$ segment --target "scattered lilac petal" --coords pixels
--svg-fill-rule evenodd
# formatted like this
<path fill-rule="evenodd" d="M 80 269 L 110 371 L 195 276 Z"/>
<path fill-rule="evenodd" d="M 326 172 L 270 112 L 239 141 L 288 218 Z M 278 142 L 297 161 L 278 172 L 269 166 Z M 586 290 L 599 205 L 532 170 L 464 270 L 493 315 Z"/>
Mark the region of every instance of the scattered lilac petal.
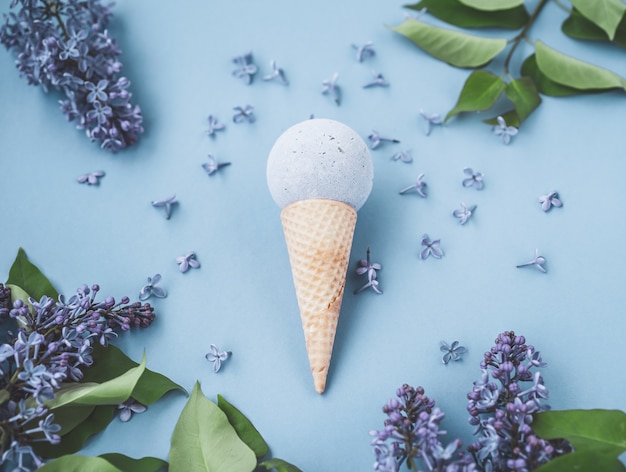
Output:
<path fill-rule="evenodd" d="M 213 363 L 213 372 L 218 373 L 222 366 L 222 363 L 228 359 L 232 354 L 230 351 L 220 351 L 218 347 L 214 344 L 210 344 L 211 351 L 204 356 L 207 360 Z"/>
<path fill-rule="evenodd" d="M 538 199 L 541 204 L 541 209 L 545 212 L 549 211 L 552 207 L 562 207 L 563 204 L 558 194 L 555 190 L 545 195 L 539 197 Z"/>
<path fill-rule="evenodd" d="M 442 358 L 442 363 L 446 365 L 448 364 L 450 360 L 457 361 L 461 360 L 463 354 L 467 352 L 467 349 L 463 346 L 460 345 L 459 341 L 454 340 L 451 345 L 444 341 L 440 341 L 440 351 L 445 353 Z"/>
<path fill-rule="evenodd" d="M 370 248 L 368 247 L 366 254 L 366 259 L 359 260 L 356 270 L 357 275 L 362 275 L 367 274 L 368 282 L 359 289 L 354 292 L 355 294 L 359 293 L 364 290 L 371 287 L 373 291 L 379 294 L 383 293 L 378 286 L 379 284 L 377 278 L 377 271 L 382 269 L 382 265 L 378 263 L 372 263 L 370 259 Z"/>
<path fill-rule="evenodd" d="M 425 133 L 428 137 L 430 134 L 432 125 L 442 125 L 443 121 L 439 113 L 430 114 L 430 115 L 424 112 L 423 109 L 420 109 L 420 114 L 424 119 L 426 123 L 426 129 Z"/>
<path fill-rule="evenodd" d="M 333 75 L 331 80 L 324 80 L 322 83 L 323 87 L 321 93 L 326 95 L 327 94 L 331 95 L 338 107 L 340 105 L 341 97 L 341 92 L 340 88 L 337 84 L 338 79 L 339 75 L 336 71 Z"/>
<path fill-rule="evenodd" d="M 423 176 L 424 178 L 424 173 L 420 173 L 417 178 L 414 184 L 403 189 L 398 192 L 402 195 L 413 190 L 417 192 L 417 194 L 423 198 L 427 197 L 426 191 L 427 183 L 422 181 Z"/>
<path fill-rule="evenodd" d="M 164 200 L 158 200 L 152 201 L 152 205 L 157 208 L 164 208 L 166 217 L 169 220 L 171 216 L 174 206 L 178 204 L 176 200 L 175 195 L 172 196 Z"/>
<path fill-rule="evenodd" d="M 119 417 L 122 422 L 126 422 L 130 420 L 133 414 L 139 414 L 145 412 L 148 407 L 135 400 L 132 397 L 117 406 L 117 409 L 121 411 L 119 411 Z"/>
<path fill-rule="evenodd" d="M 385 87 L 389 86 L 389 82 L 385 80 L 385 79 L 382 73 L 377 73 L 376 71 L 372 71 L 373 79 L 372 81 L 364 85 L 363 88 L 381 87 Z"/>
<path fill-rule="evenodd" d="M 186 255 L 177 257 L 175 262 L 178 263 L 180 272 L 184 273 L 190 268 L 199 268 L 201 264 L 197 261 L 197 257 L 194 251 L 190 251 Z"/>
<path fill-rule="evenodd" d="M 222 163 L 218 163 L 212 155 L 208 153 L 208 163 L 203 163 L 202 166 L 209 176 L 211 176 L 219 170 L 224 167 L 231 165 L 231 163 L 229 162 Z"/>
<path fill-rule="evenodd" d="M 465 187 L 469 187 L 474 186 L 478 190 L 482 190 L 484 186 L 483 178 L 485 178 L 481 172 L 475 172 L 470 168 L 465 168 L 464 173 L 470 176 L 462 181 L 462 185 Z"/>
<path fill-rule="evenodd" d="M 399 152 L 394 154 L 391 158 L 391 160 L 395 161 L 400 160 L 405 163 L 411 163 L 413 160 L 412 156 L 409 151 L 401 151 Z"/>
<path fill-rule="evenodd" d="M 498 116 L 497 119 L 498 125 L 493 126 L 493 131 L 496 135 L 501 137 L 502 142 L 507 146 L 510 142 L 512 137 L 518 134 L 518 128 L 511 126 L 507 126 L 506 122 L 502 116 Z"/>
<path fill-rule="evenodd" d="M 277 67 L 275 60 L 271 60 L 270 65 L 273 71 L 262 79 L 266 81 L 274 80 L 284 85 L 288 85 L 289 83 L 284 72 L 282 68 Z"/>
<path fill-rule="evenodd" d="M 440 241 L 439 239 L 431 241 L 428 235 L 425 233 L 421 240 L 421 245 L 425 247 L 420 254 L 420 258 L 423 260 L 427 259 L 430 255 L 437 259 L 440 259 L 444 254 L 440 246 Z"/>
<path fill-rule="evenodd" d="M 105 176 L 105 172 L 100 170 L 84 174 L 78 177 L 77 180 L 80 183 L 86 183 L 89 185 L 96 185 L 100 184 L 99 179 Z"/>
<path fill-rule="evenodd" d="M 476 205 L 472 205 L 468 207 L 464 202 L 461 202 L 461 209 L 457 209 L 453 211 L 453 216 L 459 219 L 459 224 L 463 225 L 473 216 L 473 212 L 476 208 Z"/>
<path fill-rule="evenodd" d="M 405 19 L 411 19 L 420 20 L 427 12 L 427 8 L 425 7 L 413 13 L 405 11 L 403 12 Z"/>
<path fill-rule="evenodd" d="M 252 83 L 253 76 L 258 72 L 258 68 L 253 62 L 252 55 L 251 51 L 245 54 L 234 58 L 233 61 L 238 67 L 232 72 L 233 76 L 237 77 L 242 79 L 247 86 Z"/>
<path fill-rule="evenodd" d="M 152 277 L 148 277 L 148 282 L 141 290 L 138 298 L 142 301 L 148 300 L 152 295 L 157 298 L 164 298 L 168 296 L 166 292 L 163 288 L 155 286 L 161 281 L 161 275 L 157 273 Z"/>
<path fill-rule="evenodd" d="M 249 123 L 254 123 L 256 119 L 254 113 L 254 107 L 250 105 L 246 105 L 245 107 L 237 106 L 232 109 L 237 112 L 235 114 L 233 117 L 233 123 L 240 123 L 246 121 Z"/>
<path fill-rule="evenodd" d="M 352 43 L 352 48 L 356 50 L 356 60 L 361 63 L 366 58 L 375 56 L 375 51 L 373 47 L 373 41 L 368 41 L 363 46 L 358 46 Z"/>
<path fill-rule="evenodd" d="M 399 143 L 400 141 L 396 139 L 384 137 L 380 135 L 376 129 L 372 129 L 372 133 L 368 137 L 372 144 L 370 145 L 371 149 L 375 149 L 385 142 L 395 143 Z"/>
<path fill-rule="evenodd" d="M 218 123 L 218 120 L 213 115 L 209 115 L 208 118 L 209 126 L 206 132 L 208 136 L 214 137 L 216 132 L 217 131 L 221 131 L 225 129 L 225 125 Z"/>
<path fill-rule="evenodd" d="M 533 266 L 540 270 L 541 272 L 546 273 L 547 271 L 543 266 L 543 264 L 547 262 L 546 261 L 545 257 L 539 255 L 538 250 L 539 249 L 535 249 L 535 258 L 527 262 L 516 266 L 518 268 Z"/>

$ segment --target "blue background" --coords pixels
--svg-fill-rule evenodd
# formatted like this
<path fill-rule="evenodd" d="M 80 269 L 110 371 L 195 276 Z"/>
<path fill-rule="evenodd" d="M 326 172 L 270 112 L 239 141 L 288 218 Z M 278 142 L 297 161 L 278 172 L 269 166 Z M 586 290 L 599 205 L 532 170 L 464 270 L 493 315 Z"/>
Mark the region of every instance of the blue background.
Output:
<path fill-rule="evenodd" d="M 160 272 L 169 297 L 152 301 L 159 315 L 150 329 L 121 336 L 116 344 L 137 361 L 145 350 L 149 368 L 165 374 L 190 391 L 197 378 L 209 399 L 220 393 L 253 420 L 274 453 L 307 471 L 370 470 L 373 462 L 368 431 L 383 427 L 381 407 L 402 383 L 421 385 L 447 414 L 443 428 L 471 443 L 465 396 L 480 375 L 479 360 L 501 330 L 515 330 L 539 349 L 549 365 L 543 372 L 553 408 L 626 408 L 624 362 L 626 227 L 623 128 L 626 99 L 621 92 L 562 99 L 547 97 L 507 147 L 480 121 L 494 114 L 459 116 L 426 136 L 419 110 L 445 115 L 453 106 L 468 73 L 435 60 L 386 27 L 403 21 L 403 1 L 179 1 L 119 0 L 109 29 L 125 53 L 121 57 L 136 102 L 143 108 L 146 131 L 137 146 L 112 156 L 87 140 L 58 110 L 57 96 L 29 86 L 19 77 L 9 53 L 0 51 L 0 273 L 5 277 L 20 246 L 64 294 L 84 283 L 100 283 L 103 295 L 136 297 L 148 277 Z M 376 176 L 372 194 L 359 213 L 345 294 L 326 394 L 319 396 L 313 388 L 279 215 L 267 189 L 265 174 L 267 153 L 282 130 L 312 115 L 344 121 L 366 139 L 373 128 L 402 142 L 372 150 Z M 84 449 L 88 455 L 110 452 L 167 457 L 171 433 L 187 398 L 173 393 L 127 423 L 116 420 Z M 613 46 L 576 42 L 559 32 L 567 13 L 550 3 L 530 33 L 555 49 L 626 75 L 624 52 Z M 351 293 L 366 281 L 353 271 L 369 246 L 374 261 L 384 264 L 378 278 L 384 295 Z M 232 76 L 232 58 L 251 50 L 260 70 L 251 86 Z M 438 341 L 457 339 L 470 350 L 460 362 L 442 365 Z M 444 259 L 418 259 L 422 234 L 441 239 Z M 234 353 L 217 375 L 204 356 L 212 342 Z M 322 81 L 330 78 L 337 71 L 344 98 L 340 107 L 320 93 Z M 484 191 L 461 187 L 465 166 L 485 173 Z M 174 258 L 194 250 L 203 267 L 181 275 Z M 169 221 L 149 203 L 173 194 L 180 202 Z M 232 124 L 233 106 L 254 105 L 257 123 Z M 565 206 L 544 214 L 536 198 L 557 189 Z M 291 85 L 262 81 L 273 58 L 285 70 Z M 462 202 L 478 205 L 473 219 L 462 227 L 450 214 Z M 424 172 L 429 198 L 397 194 Z M 208 153 L 233 164 L 210 178 L 201 167 Z M 548 273 L 514 267 L 532 258 L 536 247 L 547 260 Z M 377 56 L 358 64 L 351 45 L 373 41 Z M 97 188 L 76 183 L 78 175 L 101 169 L 107 173 Z M 384 74 L 391 87 L 364 89 L 373 69 Z M 212 140 L 205 133 L 209 113 L 227 126 Z M 392 154 L 408 149 L 415 159 L 411 164 L 390 160 Z M 532 49 L 525 43 L 514 61 L 514 70 Z"/>

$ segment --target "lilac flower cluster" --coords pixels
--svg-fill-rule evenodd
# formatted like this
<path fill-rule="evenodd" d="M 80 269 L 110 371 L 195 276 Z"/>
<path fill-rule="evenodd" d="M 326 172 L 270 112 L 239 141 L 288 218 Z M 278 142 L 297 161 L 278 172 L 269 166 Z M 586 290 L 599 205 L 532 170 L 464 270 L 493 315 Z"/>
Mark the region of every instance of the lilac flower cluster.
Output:
<path fill-rule="evenodd" d="M 32 442 L 43 441 L 56 445 L 60 440 L 59 425 L 54 423 L 54 414 L 48 411 L 43 402 L 53 399 L 62 382 L 82 380 L 83 374 L 82 369 L 93 364 L 92 346 L 95 341 L 105 346 L 117 335 L 115 329 L 127 330 L 137 327 L 148 327 L 156 317 L 150 304 L 130 303 L 126 296 L 117 303 L 113 297 L 108 297 L 102 301 L 95 301 L 99 288 L 96 284 L 90 288 L 84 285 L 67 301 L 62 294 L 57 302 L 45 295 L 38 301 L 30 298 L 28 304 L 18 298 L 11 306 L 11 290 L 0 283 L 0 321 L 5 322 L 15 321 L 18 327 L 16 335 L 0 346 L 0 432 L 0 464 L 11 463 L 18 466 L 16 470 L 28 470 L 27 465 L 36 467 L 41 465 L 41 460 L 34 452 L 31 446 Z"/>
<path fill-rule="evenodd" d="M 435 402 L 426 396 L 422 387 L 415 388 L 405 384 L 396 391 L 397 398 L 392 398 L 382 409 L 387 416 L 384 429 L 379 431 L 375 430 L 369 433 L 374 438 L 371 444 L 376 458 L 373 468 L 380 472 L 397 472 L 402 464 L 406 461 L 408 469 L 413 471 L 422 470 L 442 472 L 473 472 L 477 470 L 471 456 L 460 452 L 461 441 L 457 439 L 444 446 L 438 437 L 447 432 L 440 430 L 440 424 L 445 415 L 435 406 Z M 418 469 L 418 461 L 421 461 L 422 469 Z"/>
<path fill-rule="evenodd" d="M 78 129 L 84 129 L 90 140 L 99 142 L 102 148 L 115 152 L 134 144 L 143 131 L 140 106 L 130 104 L 129 80 L 120 74 L 122 66 L 117 57 L 122 53 L 115 40 L 108 35 L 107 25 L 112 15 L 110 7 L 101 5 L 100 0 L 12 0 L 11 8 L 19 7 L 16 12 L 9 13 L 0 29 L 0 43 L 15 54 L 16 67 L 30 85 L 40 85 L 46 91 L 52 87 L 64 93 L 65 98 L 60 101 L 61 109 L 70 121 L 76 121 Z"/>
<path fill-rule="evenodd" d="M 524 336 L 518 336 L 512 331 L 506 331 L 497 337 L 494 345 L 481 362 L 482 375 L 480 380 L 475 382 L 472 390 L 467 396 L 469 401 L 467 408 L 470 414 L 470 424 L 476 426 L 477 441 L 468 447 L 481 470 L 527 472 L 558 456 L 571 450 L 567 441 L 547 441 L 536 436 L 532 428 L 533 414 L 550 408 L 544 401 L 548 398 L 548 391 L 539 372 L 533 373 L 533 369 L 545 366 L 540 354 L 532 345 L 526 345 Z"/>

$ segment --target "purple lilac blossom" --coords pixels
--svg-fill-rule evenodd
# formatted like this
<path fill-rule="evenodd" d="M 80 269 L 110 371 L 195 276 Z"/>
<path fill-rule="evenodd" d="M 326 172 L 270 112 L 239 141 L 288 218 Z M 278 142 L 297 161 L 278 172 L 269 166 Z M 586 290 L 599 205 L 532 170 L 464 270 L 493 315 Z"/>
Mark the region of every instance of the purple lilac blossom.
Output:
<path fill-rule="evenodd" d="M 10 6 L 17 9 L 9 13 L 0 29 L 0 42 L 15 55 L 15 64 L 20 74 L 31 85 L 39 85 L 46 91 L 54 87 L 66 96 L 60 101 L 61 109 L 69 121 L 75 121 L 77 129 L 84 129 L 91 141 L 99 142 L 102 148 L 112 152 L 116 152 L 134 144 L 143 130 L 141 124 L 143 119 L 139 106 L 131 104 L 130 81 L 121 75 L 122 65 L 118 58 L 121 52 L 115 40 L 109 36 L 107 26 L 112 16 L 111 7 L 102 5 L 99 0 L 52 0 L 45 2 L 26 0 L 14 0 Z"/>
<path fill-rule="evenodd" d="M 96 297 L 100 289 L 97 285 L 79 287 L 75 294 L 68 299 L 61 295 L 57 301 L 44 295 L 39 301 L 29 297 L 28 304 L 19 298 L 10 306 L 10 289 L 0 284 L 0 312 L 5 322 L 20 320 L 15 335 L 0 346 L 0 388 L 8 397 L 0 406 L 0 421 L 3 433 L 0 438 L 0 465 L 11 464 L 19 470 L 31 470 L 42 464 L 41 460 L 29 445 L 35 441 L 45 441 L 56 445 L 60 440 L 59 425 L 54 422 L 54 416 L 43 403 L 53 398 L 63 382 L 78 381 L 83 378 L 83 369 L 93 364 L 92 347 L 95 342 L 106 347 L 111 339 L 117 336 L 116 330 L 126 331 L 132 328 L 148 328 L 155 318 L 154 309 L 148 304 L 132 303 L 124 296 L 118 303 L 112 296 L 97 302 Z"/>

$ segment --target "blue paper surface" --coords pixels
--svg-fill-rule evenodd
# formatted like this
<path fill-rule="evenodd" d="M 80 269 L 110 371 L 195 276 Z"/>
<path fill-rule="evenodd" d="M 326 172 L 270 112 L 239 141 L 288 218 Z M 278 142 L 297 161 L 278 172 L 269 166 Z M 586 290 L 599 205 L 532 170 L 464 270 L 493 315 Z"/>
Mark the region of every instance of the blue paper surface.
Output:
<path fill-rule="evenodd" d="M 0 274 L 6 274 L 20 246 L 61 292 L 70 293 L 83 283 L 99 283 L 103 294 L 136 297 L 148 278 L 159 272 L 169 297 L 152 301 L 159 317 L 150 329 L 121 336 L 116 344 L 137 361 L 145 350 L 149 368 L 164 374 L 190 391 L 197 378 L 210 399 L 220 393 L 249 417 L 270 444 L 273 454 L 309 471 L 371 470 L 373 459 L 368 431 L 383 427 L 382 407 L 402 383 L 421 385 L 447 415 L 442 427 L 467 445 L 472 441 L 465 396 L 480 375 L 479 361 L 502 330 L 514 330 L 540 351 L 548 366 L 543 372 L 552 408 L 626 408 L 626 378 L 623 365 L 626 249 L 624 123 L 626 97 L 620 92 L 560 99 L 547 97 L 506 147 L 481 120 L 493 114 L 459 116 L 426 134 L 420 111 L 444 115 L 452 108 L 469 72 L 440 63 L 388 28 L 404 19 L 403 2 L 316 1 L 159 2 L 119 0 L 109 30 L 124 52 L 121 58 L 135 101 L 143 110 L 146 131 L 136 146 L 113 156 L 94 145 L 58 111 L 58 94 L 29 86 L 19 76 L 8 51 L 0 50 Z M 270 147 L 283 130 L 311 115 L 343 121 L 366 139 L 373 129 L 402 141 L 372 150 L 375 169 L 374 190 L 358 215 L 349 272 L 326 393 L 320 397 L 313 388 L 279 214 L 266 186 L 265 167 Z M 116 421 L 87 445 L 86 455 L 110 452 L 167 458 L 171 433 L 187 398 L 173 393 L 127 423 Z M 529 35 L 558 50 L 626 75 L 624 52 L 613 46 L 576 42 L 559 32 L 567 13 L 550 3 Z M 383 295 L 353 292 L 367 281 L 353 272 L 369 246 L 373 260 L 384 265 L 378 276 Z M 232 76 L 232 58 L 250 51 L 260 70 L 250 86 Z M 459 340 L 469 351 L 460 362 L 442 363 L 439 341 Z M 423 234 L 441 240 L 444 258 L 419 260 L 420 240 Z M 233 353 L 216 375 L 204 357 L 212 343 Z M 322 84 L 338 71 L 342 105 L 321 94 Z M 485 174 L 483 191 L 461 186 L 466 166 Z M 289 86 L 262 80 L 273 59 L 286 72 Z M 414 182 L 420 172 L 428 184 L 428 198 L 397 193 Z M 202 267 L 180 274 L 175 258 L 194 250 Z M 557 190 L 565 206 L 543 213 L 537 197 Z M 232 123 L 233 107 L 254 105 L 256 123 Z M 169 220 L 150 203 L 174 194 L 179 202 Z M 477 205 L 473 218 L 462 226 L 451 214 L 463 202 Z M 547 273 L 515 266 L 533 258 L 536 247 L 547 260 Z M 201 167 L 208 155 L 233 164 L 210 177 Z M 107 173 L 96 188 L 76 183 L 77 176 L 99 169 Z M 357 63 L 352 45 L 373 41 L 376 55 Z M 210 113 L 227 126 L 212 139 L 205 134 Z M 388 88 L 364 88 L 374 70 L 391 82 Z M 413 163 L 391 160 L 398 151 L 411 151 Z M 514 68 L 531 49 L 523 43 Z M 489 32 L 493 36 L 513 37 L 511 32 Z"/>

